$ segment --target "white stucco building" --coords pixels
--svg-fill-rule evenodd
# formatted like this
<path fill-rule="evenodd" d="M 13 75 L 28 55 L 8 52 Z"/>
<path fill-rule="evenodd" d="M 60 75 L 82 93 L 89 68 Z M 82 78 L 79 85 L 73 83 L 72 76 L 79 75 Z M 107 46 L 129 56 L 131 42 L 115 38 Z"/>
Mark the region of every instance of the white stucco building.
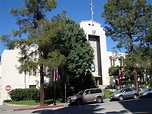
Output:
<path fill-rule="evenodd" d="M 96 79 L 97 84 L 100 85 L 108 85 L 111 83 L 108 71 L 109 67 L 111 67 L 111 65 L 120 65 L 120 63 L 117 57 L 121 56 L 125 56 L 124 53 L 115 54 L 112 52 L 107 52 L 107 46 L 105 32 L 103 28 L 104 27 L 101 27 L 100 23 L 90 20 L 85 20 L 80 22 L 80 28 L 81 26 L 84 30 L 85 31 L 87 40 L 89 41 L 94 50 L 94 70 L 93 75 Z M 18 62 L 19 52 L 16 48 L 15 50 L 4 50 L 1 56 L 0 71 L 0 105 L 1 105 L 3 100 L 11 99 L 10 98 L 8 94 L 8 91 L 12 89 L 19 88 L 39 87 L 39 82 L 40 78 L 39 75 L 29 74 L 31 75 L 27 74 L 22 73 L 22 74 L 19 73 L 17 67 L 21 64 Z M 112 60 L 114 61 L 110 60 L 110 57 L 116 57 Z"/>
<path fill-rule="evenodd" d="M 119 53 L 119 54 L 111 52 L 107 52 L 107 46 L 105 32 L 103 27 L 101 27 L 101 24 L 91 20 L 85 20 L 80 22 L 80 28 L 81 26 L 84 30 L 85 31 L 87 40 L 89 41 L 94 50 L 94 60 L 95 72 L 93 72 L 94 77 L 96 77 L 96 81 L 98 85 L 109 85 L 111 81 L 110 80 L 109 74 L 108 71 L 109 67 L 111 67 L 113 65 L 120 65 L 120 63 L 118 59 L 121 56 L 125 56 L 125 54 L 123 53 Z M 113 64 L 111 64 L 111 61 L 109 57 L 114 57 L 113 62 Z"/>

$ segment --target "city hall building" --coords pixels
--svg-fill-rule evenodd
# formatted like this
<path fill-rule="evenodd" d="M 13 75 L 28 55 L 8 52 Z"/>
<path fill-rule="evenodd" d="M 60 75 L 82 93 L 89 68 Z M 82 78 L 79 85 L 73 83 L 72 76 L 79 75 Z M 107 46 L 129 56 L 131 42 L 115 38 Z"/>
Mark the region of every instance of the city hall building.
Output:
<path fill-rule="evenodd" d="M 125 56 L 125 54 L 123 53 L 119 53 L 107 52 L 107 46 L 105 32 L 103 27 L 101 27 L 100 23 L 90 20 L 84 20 L 80 22 L 80 28 L 81 26 L 84 30 L 86 35 L 86 38 L 92 47 L 94 51 L 94 72 L 92 72 L 92 73 L 95 78 L 96 82 L 99 86 L 104 86 L 109 85 L 114 83 L 114 80 L 110 78 L 108 71 L 109 67 L 113 66 L 120 65 L 120 62 L 119 57 Z M 40 77 L 37 73 L 37 75 L 33 74 L 28 74 L 24 73 L 20 74 L 17 68 L 20 64 L 18 61 L 19 55 L 19 50 L 15 49 L 13 50 L 4 50 L 1 56 L 0 63 L 0 106 L 3 102 L 3 100 L 7 100 L 10 99 L 8 92 L 16 88 L 24 88 L 37 87 L 37 89 L 40 85 L 39 80 L 40 82 Z M 48 81 L 48 80 L 46 77 L 45 80 L 46 84 Z"/>

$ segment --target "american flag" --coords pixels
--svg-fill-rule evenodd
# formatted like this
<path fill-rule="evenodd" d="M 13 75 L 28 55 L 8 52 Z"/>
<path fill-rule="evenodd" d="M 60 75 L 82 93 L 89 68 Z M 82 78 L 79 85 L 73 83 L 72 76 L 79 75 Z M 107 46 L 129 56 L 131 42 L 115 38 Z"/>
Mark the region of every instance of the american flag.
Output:
<path fill-rule="evenodd" d="M 54 69 L 54 76 L 53 81 L 57 81 L 59 77 L 58 74 L 58 69 Z"/>
<path fill-rule="evenodd" d="M 119 68 L 119 77 L 120 79 L 124 79 L 125 77 L 124 69 L 123 68 Z"/>

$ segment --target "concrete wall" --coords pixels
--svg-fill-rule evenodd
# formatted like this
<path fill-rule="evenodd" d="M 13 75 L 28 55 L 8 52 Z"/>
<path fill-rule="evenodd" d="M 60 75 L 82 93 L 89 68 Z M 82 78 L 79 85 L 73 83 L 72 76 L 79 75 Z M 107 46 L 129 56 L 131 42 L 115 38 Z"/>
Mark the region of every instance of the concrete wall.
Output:
<path fill-rule="evenodd" d="M 92 72 L 95 78 L 96 77 L 102 77 L 102 85 L 111 85 L 109 84 L 114 83 L 110 80 L 114 80 L 114 79 L 110 77 L 108 71 L 109 71 L 109 67 L 111 67 L 110 57 L 113 57 L 115 60 L 113 65 L 115 66 L 120 65 L 119 57 L 121 56 L 125 57 L 125 54 L 123 53 L 117 53 L 111 52 L 107 52 L 106 37 L 105 32 L 103 27 L 101 27 L 101 24 L 91 20 L 85 20 L 80 22 L 80 27 L 82 27 L 84 29 L 86 36 L 87 39 L 90 43 L 92 47 L 94 50 L 94 58 L 95 70 L 96 68 L 95 72 Z M 99 75 L 98 66 L 99 68 L 98 63 L 97 52 L 98 54 L 97 49 L 97 42 L 89 41 L 89 38 L 91 36 L 99 37 L 100 43 L 100 50 L 101 58 L 99 59 L 101 59 L 100 63 L 101 61 L 101 75 Z"/>
<path fill-rule="evenodd" d="M 104 29 L 101 27 L 100 23 L 98 23 L 94 21 L 88 20 L 84 20 L 86 21 L 81 21 L 80 24 L 80 28 L 81 26 L 84 30 L 85 31 L 87 40 L 89 40 L 88 36 L 90 35 L 97 36 L 100 38 L 100 47 L 101 59 L 101 63 L 102 75 L 101 73 L 102 77 L 102 84 L 105 85 L 109 85 L 109 77 L 108 72 L 107 61 L 108 63 L 107 56 L 107 51 L 106 38 Z M 95 77 L 98 76 L 100 77 L 97 71 L 96 71 L 94 72 L 93 73 L 93 74 Z M 96 61 L 98 60 L 93 60 Z M 96 64 L 95 66 L 97 67 Z"/>
<path fill-rule="evenodd" d="M 18 61 L 19 54 L 19 50 L 15 49 L 16 50 L 5 50 L 3 51 L 1 60 L 2 64 L 0 68 L 1 68 L 0 74 L 1 72 L 0 86 L 1 84 L 0 93 L 0 103 L 1 105 L 3 100 L 7 100 L 11 98 L 10 97 L 8 93 L 10 91 L 6 91 L 6 89 L 5 89 L 7 85 L 11 86 L 11 90 L 17 88 L 29 88 L 29 85 L 36 85 L 34 86 L 39 87 L 39 82 L 40 78 L 39 74 L 38 76 L 31 76 L 28 74 L 24 75 L 26 74 L 22 73 L 20 74 L 17 68 L 20 64 Z"/>
<path fill-rule="evenodd" d="M 114 63 L 112 63 L 112 66 L 117 66 L 117 65 L 121 66 L 120 63 L 119 59 L 121 56 L 125 58 L 125 53 L 122 53 L 118 52 L 120 53 L 108 52 L 107 53 L 108 58 L 107 56 L 108 61 L 107 64 L 108 70 L 111 66 L 110 58 L 111 56 L 114 60 L 115 59 Z M 110 77 L 109 80 L 110 84 L 113 85 L 115 84 L 115 80 L 118 80 L 118 77 L 108 76 Z"/>
<path fill-rule="evenodd" d="M 0 105 L 2 102 L 2 65 L 0 60 Z"/>

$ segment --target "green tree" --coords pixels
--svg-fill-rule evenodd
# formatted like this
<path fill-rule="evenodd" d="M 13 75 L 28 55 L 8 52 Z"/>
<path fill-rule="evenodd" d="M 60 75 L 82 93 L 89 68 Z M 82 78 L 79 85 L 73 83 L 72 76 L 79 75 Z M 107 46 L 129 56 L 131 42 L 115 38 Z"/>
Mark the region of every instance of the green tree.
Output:
<path fill-rule="evenodd" d="M 143 53 L 142 54 L 142 60 L 143 60 L 140 65 L 140 66 L 146 77 L 145 76 L 146 79 L 143 78 L 143 81 L 146 86 L 148 85 L 149 86 L 152 81 L 152 69 L 151 71 L 152 67 L 152 58 L 151 60 L 152 56 L 152 26 L 150 26 L 149 30 L 148 28 L 146 39 L 144 40 L 145 44 L 146 45 L 141 45 L 140 48 L 141 49 Z"/>
<path fill-rule="evenodd" d="M 126 53 L 131 56 L 128 62 L 132 64 L 134 75 L 135 85 L 137 90 L 138 90 L 137 69 L 137 64 L 140 58 L 137 52 L 137 47 L 144 45 L 145 45 L 145 41 L 148 31 L 152 24 L 151 20 L 152 18 L 151 14 L 152 10 L 152 5 L 147 4 L 145 0 L 108 0 L 108 1 L 104 6 L 104 11 L 102 14 L 105 20 L 105 23 L 108 25 L 105 27 L 106 31 L 106 35 L 111 37 L 114 41 L 118 42 L 116 46 L 118 49 L 122 48 L 126 49 Z"/>
<path fill-rule="evenodd" d="M 119 66 L 111 66 L 109 69 L 109 76 L 118 76 L 119 71 L 117 70 L 119 70 Z"/>
<path fill-rule="evenodd" d="M 8 35 L 3 35 L 0 40 L 6 41 L 7 46 L 10 48 L 19 48 L 20 50 L 21 57 L 19 58 L 19 62 L 21 62 L 19 69 L 20 72 L 31 72 L 29 71 L 34 70 L 38 69 L 40 74 L 40 105 L 43 106 L 45 97 L 44 94 L 44 77 L 46 74 L 44 70 L 46 66 L 47 67 L 51 68 L 53 67 L 57 67 L 64 61 L 65 57 L 60 52 L 60 50 L 56 49 L 57 45 L 54 42 L 53 38 L 60 32 L 62 28 L 60 23 L 58 23 L 58 26 L 55 26 L 50 23 L 46 18 L 45 13 L 52 10 L 52 9 L 56 7 L 57 3 L 56 0 L 25 0 L 24 5 L 25 6 L 18 9 L 11 9 L 11 14 L 15 17 L 16 17 L 17 22 L 15 23 L 19 26 L 19 30 L 13 30 L 13 33 L 14 37 L 20 37 L 16 40 L 9 40 L 9 39 Z M 27 38 L 22 38 L 23 34 L 27 35 Z M 32 51 L 31 48 L 35 48 Z"/>
<path fill-rule="evenodd" d="M 62 79 L 61 80 L 63 84 L 69 84 L 69 82 L 71 87 L 72 85 L 75 89 L 79 88 L 78 83 L 85 83 L 84 81 L 84 79 L 87 77 L 91 78 L 86 80 L 85 81 L 91 81 L 93 76 L 89 77 L 88 74 L 91 75 L 89 72 L 91 72 L 91 67 L 93 63 L 93 57 L 94 59 L 93 50 L 86 38 L 86 36 L 83 29 L 79 27 L 81 26 L 78 24 L 73 20 L 66 17 L 61 17 L 63 16 L 59 15 L 55 17 L 54 17 L 53 21 L 56 21 L 57 23 L 61 21 L 65 24 L 63 24 L 64 29 L 62 29 L 62 33 L 57 35 L 58 40 L 56 40 L 56 43 L 61 45 L 60 49 L 62 54 L 66 57 L 66 61 L 64 65 L 60 66 L 60 70 L 59 71 Z M 88 87 L 94 84 L 93 80 L 92 82 L 85 84 L 89 86 Z M 81 85 L 81 89 L 83 89 L 82 87 Z"/>
<path fill-rule="evenodd" d="M 109 76 L 118 76 L 119 72 L 119 70 L 120 66 L 116 65 L 118 66 L 111 66 L 109 69 Z M 126 78 L 130 78 L 132 75 L 132 69 L 128 66 L 123 66 L 125 77 Z"/>

